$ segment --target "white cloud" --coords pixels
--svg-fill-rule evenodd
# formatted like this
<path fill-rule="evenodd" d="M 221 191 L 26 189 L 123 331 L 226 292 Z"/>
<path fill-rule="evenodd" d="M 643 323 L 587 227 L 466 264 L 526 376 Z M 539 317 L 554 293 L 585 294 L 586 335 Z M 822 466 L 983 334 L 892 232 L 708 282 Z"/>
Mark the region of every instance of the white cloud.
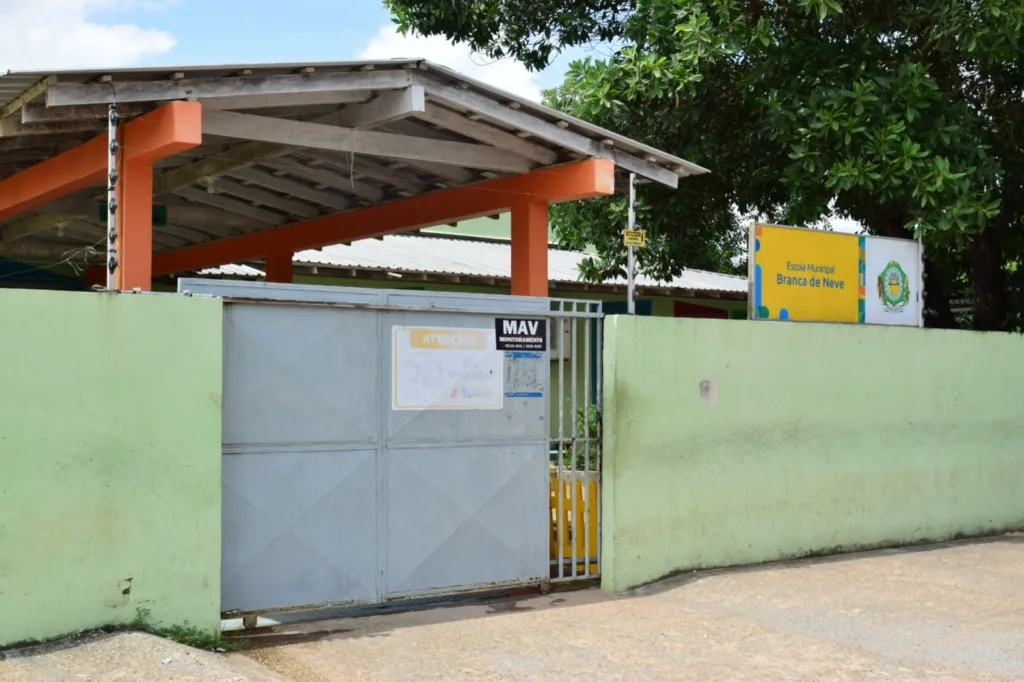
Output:
<path fill-rule="evenodd" d="M 829 221 L 832 230 L 838 232 L 857 234 L 864 234 L 864 228 L 859 222 L 844 218 L 832 217 Z"/>
<path fill-rule="evenodd" d="M 452 43 L 442 37 L 405 36 L 398 33 L 394 25 L 381 27 L 358 58 L 367 60 L 402 58 L 425 59 L 453 70 L 469 77 L 502 89 L 510 93 L 536 101 L 540 101 L 541 91 L 538 74 L 530 72 L 521 64 L 510 59 L 494 61 L 474 52 L 464 45 Z"/>
<path fill-rule="evenodd" d="M 128 66 L 145 57 L 165 52 L 175 45 L 175 37 L 164 31 L 142 28 L 136 25 L 100 23 L 91 19 L 96 13 L 136 4 L 152 9 L 152 0 L 44 0 L 0 0 L 0 71 L 15 70 L 52 70 Z"/>

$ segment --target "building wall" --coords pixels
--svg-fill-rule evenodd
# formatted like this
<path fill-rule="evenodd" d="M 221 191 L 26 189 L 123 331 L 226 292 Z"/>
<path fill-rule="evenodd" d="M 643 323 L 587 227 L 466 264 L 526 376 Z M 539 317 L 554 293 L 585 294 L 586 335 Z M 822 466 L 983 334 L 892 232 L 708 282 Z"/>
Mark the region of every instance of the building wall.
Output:
<path fill-rule="evenodd" d="M 1024 397 L 1024 339 L 1017 335 L 864 326 L 614 317 L 606 324 L 603 502 L 604 586 L 619 591 L 682 570 L 748 564 L 801 556 L 984 534 L 1024 527 L 1024 427 L 1020 409 Z"/>
<path fill-rule="evenodd" d="M 3 389 L 0 393 L 0 645 L 55 637 L 108 624 L 127 623 L 143 615 L 152 625 L 189 625 L 214 633 L 219 627 L 221 487 L 221 301 L 157 295 L 112 295 L 0 290 L 0 347 L 3 359 Z"/>

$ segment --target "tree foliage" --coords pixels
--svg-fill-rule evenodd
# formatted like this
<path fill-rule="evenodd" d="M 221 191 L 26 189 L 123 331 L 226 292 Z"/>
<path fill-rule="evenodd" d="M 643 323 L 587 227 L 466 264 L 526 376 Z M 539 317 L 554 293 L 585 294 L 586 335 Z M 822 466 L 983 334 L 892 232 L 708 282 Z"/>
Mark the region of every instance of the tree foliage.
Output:
<path fill-rule="evenodd" d="M 564 47 L 613 38 L 619 47 L 611 58 L 574 62 L 563 86 L 544 95 L 550 105 L 711 168 L 713 174 L 681 180 L 678 192 L 647 185 L 643 190 L 644 222 L 655 244 L 640 259 L 643 270 L 662 277 L 684 266 L 727 270 L 744 248 L 737 212 L 788 224 L 813 225 L 834 213 L 860 221 L 874 235 L 923 238 L 926 247 L 927 305 L 931 324 L 952 327 L 951 296 L 973 298 L 972 324 L 983 329 L 1020 328 L 1024 279 L 1021 194 L 1024 177 L 1020 140 L 1024 127 L 1024 2 L 1020 0 L 632 0 L 389 0 L 402 27 L 462 40 L 493 56 L 512 56 L 538 68 Z M 621 199 L 562 207 L 556 214 L 556 231 L 569 244 L 595 243 L 601 258 L 587 275 L 598 279 L 621 269 L 622 251 L 617 233 L 624 221 Z"/>

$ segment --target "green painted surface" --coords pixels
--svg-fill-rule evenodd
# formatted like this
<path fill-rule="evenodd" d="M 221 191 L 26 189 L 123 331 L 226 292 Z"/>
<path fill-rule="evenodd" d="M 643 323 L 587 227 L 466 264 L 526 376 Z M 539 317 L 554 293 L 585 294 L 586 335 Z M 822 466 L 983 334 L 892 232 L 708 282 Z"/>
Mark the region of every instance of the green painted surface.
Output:
<path fill-rule="evenodd" d="M 140 610 L 148 611 L 151 625 L 185 624 L 212 632 L 219 628 L 220 590 L 222 317 L 220 300 L 177 297 L 27 291 L 0 291 L 0 347 L 4 355 L 0 403 L 0 646 L 30 639 L 51 638 L 79 630 L 132 621 Z"/>
<path fill-rule="evenodd" d="M 607 321 L 605 355 L 605 467 L 603 473 L 603 587 L 618 591 L 682 570 L 757 563 L 795 556 L 977 535 L 1024 527 L 1024 422 L 1020 414 L 1024 385 L 1024 338 L 1008 334 L 834 325 L 615 317 Z M 701 381 L 713 383 L 715 400 L 701 396 Z"/>
<path fill-rule="evenodd" d="M 511 212 L 499 213 L 495 219 L 486 217 L 462 221 L 453 226 L 445 224 L 424 229 L 423 232 L 435 234 L 503 240 L 511 240 Z M 555 240 L 553 230 L 549 224 L 548 237 L 549 243 L 554 244 Z"/>

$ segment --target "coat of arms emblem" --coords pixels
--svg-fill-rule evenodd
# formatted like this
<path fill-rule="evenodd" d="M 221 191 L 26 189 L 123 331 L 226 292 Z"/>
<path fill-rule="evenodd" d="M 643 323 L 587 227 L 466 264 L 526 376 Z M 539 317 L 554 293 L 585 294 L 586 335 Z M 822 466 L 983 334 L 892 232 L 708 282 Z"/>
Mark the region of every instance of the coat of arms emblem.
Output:
<path fill-rule="evenodd" d="M 877 289 L 879 298 L 886 312 L 895 313 L 902 312 L 911 300 L 908 276 L 899 263 L 895 261 L 889 261 L 877 278 Z"/>

